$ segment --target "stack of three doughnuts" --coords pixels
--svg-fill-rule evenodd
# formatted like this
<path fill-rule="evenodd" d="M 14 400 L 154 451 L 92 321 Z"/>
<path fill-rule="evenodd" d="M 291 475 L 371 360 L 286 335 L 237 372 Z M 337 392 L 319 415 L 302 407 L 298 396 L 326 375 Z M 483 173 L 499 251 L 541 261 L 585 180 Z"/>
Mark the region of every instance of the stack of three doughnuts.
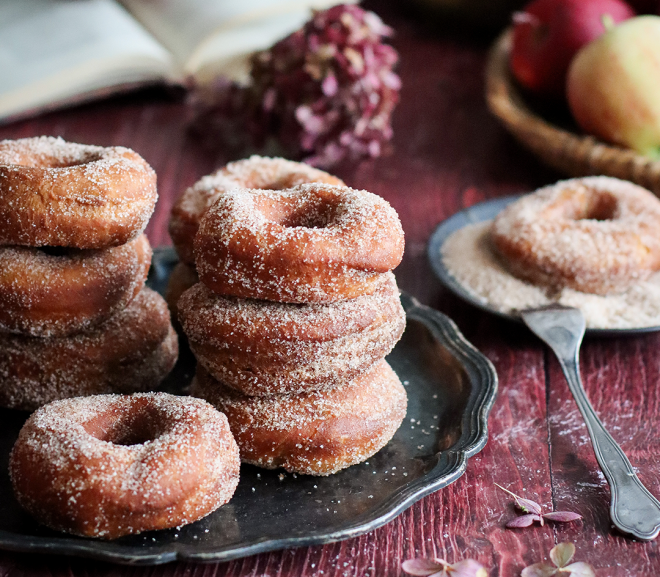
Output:
<path fill-rule="evenodd" d="M 171 369 L 177 356 L 177 343 L 164 302 L 157 294 L 143 287 L 151 260 L 151 247 L 143 232 L 157 200 L 155 173 L 139 155 L 123 147 L 106 148 L 69 143 L 59 138 L 41 137 L 0 142 L 0 219 L 4 224 L 0 237 L 0 406 L 30 410 L 57 399 L 108 392 L 130 392 L 153 389 Z"/>
<path fill-rule="evenodd" d="M 292 472 L 326 476 L 369 457 L 388 442 L 405 416 L 406 394 L 399 380 L 384 359 L 404 331 L 405 319 L 392 269 L 399 263 L 403 252 L 403 233 L 396 213 L 383 199 L 365 191 L 352 190 L 331 175 L 288 160 L 253 158 L 230 165 L 195 186 L 214 189 L 214 203 L 200 215 L 193 245 L 200 282 L 185 292 L 177 304 L 179 318 L 199 363 L 191 394 L 202 397 L 226 414 L 244 461 L 268 468 L 282 467 Z M 178 212 L 184 203 L 181 199 L 175 208 L 170 229 L 179 254 L 183 255 Z M 230 172 L 251 176 L 239 183 L 252 188 L 229 188 L 224 181 Z M 188 198 L 188 206 L 200 206 Z M 194 186 L 186 194 L 193 197 Z"/>

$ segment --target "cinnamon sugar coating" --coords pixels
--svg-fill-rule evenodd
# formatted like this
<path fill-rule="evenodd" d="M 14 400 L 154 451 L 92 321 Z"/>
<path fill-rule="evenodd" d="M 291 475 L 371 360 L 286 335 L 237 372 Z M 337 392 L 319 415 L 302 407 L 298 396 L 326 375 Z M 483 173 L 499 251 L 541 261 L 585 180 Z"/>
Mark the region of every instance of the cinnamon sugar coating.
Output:
<path fill-rule="evenodd" d="M 66 337 L 37 338 L 0 332 L 0 406 L 19 409 L 32 410 L 51 401 L 72 397 L 108 393 L 130 393 L 155 389 L 174 366 L 178 353 L 178 339 L 172 327 L 166 302 L 156 293 L 145 286 L 125 309 L 119 312 L 102 324 L 86 332 Z"/>
<path fill-rule="evenodd" d="M 660 200 L 647 190 L 629 182 L 603 176 L 567 180 L 539 190 L 518 200 L 499 214 L 493 222 L 490 236 L 494 247 L 512 274 L 528 281 L 554 289 L 570 288 L 583 292 L 603 295 L 623 292 L 633 284 L 649 277 L 651 273 L 660 269 Z"/>
<path fill-rule="evenodd" d="M 146 236 L 142 235 L 124 245 L 102 249 L 61 249 L 54 254 L 38 248 L 12 246 L 0 248 L 0 330 L 31 336 L 46 337 L 62 337 L 86 330 L 101 323 L 125 308 L 144 286 L 151 261 L 152 251 Z"/>
<path fill-rule="evenodd" d="M 182 526 L 206 516 L 230 499 L 238 483 L 240 463 L 238 449 L 228 427 L 227 419 L 206 402 L 189 397 L 179 397 L 162 393 L 127 395 L 102 395 L 58 401 L 41 408 L 27 420 L 11 453 L 10 474 L 16 497 L 20 504 L 46 526 L 77 535 L 110 539 L 151 530 Z"/>
<path fill-rule="evenodd" d="M 290 472 L 314 475 L 328 475 L 367 459 L 387 444 L 400 425 L 406 414 L 407 398 L 405 391 L 396 374 L 384 360 L 380 360 L 368 371 L 352 382 L 331 390 L 295 395 L 276 395 L 268 397 L 247 397 L 226 387 L 199 368 L 190 393 L 205 399 L 225 413 L 244 462 L 270 469 L 281 467 Z"/>
<path fill-rule="evenodd" d="M 194 265 L 195 261 L 193 249 L 193 242 L 203 215 L 222 194 L 234 188 L 263 189 L 279 190 L 293 187 L 300 184 L 317 182 L 326 184 L 343 185 L 343 181 L 323 171 L 313 168 L 306 164 L 278 158 L 270 158 L 254 155 L 249 158 L 230 163 L 210 175 L 205 176 L 185 191 L 173 206 L 169 226 L 169 233 L 181 261 Z"/>
<path fill-rule="evenodd" d="M 144 229 L 153 211 L 157 197 L 155 172 L 138 154 L 124 147 L 100 147 L 66 142 L 60 138 L 38 137 L 0 141 L 0 245 L 43 246 L 63 246 L 87 249 L 121 245 L 138 236 Z"/>
<path fill-rule="evenodd" d="M 383 199 L 374 194 L 345 187 L 319 184 L 305 184 L 281 191 L 236 189 L 223 194 L 203 216 L 195 242 L 196 265 L 201 281 L 217 294 L 292 303 L 327 303 L 353 298 L 374 292 L 379 282 L 380 274 L 391 270 L 399 264 L 403 255 L 404 239 L 400 222 L 394 209 Z"/>
<path fill-rule="evenodd" d="M 372 367 L 374 362 L 388 354 L 402 335 L 405 325 L 405 313 L 400 303 L 397 285 L 393 273 L 383 273 L 376 291 L 372 294 L 336 303 L 303 305 L 251 300 L 216 295 L 200 282 L 184 294 L 179 301 L 179 316 L 191 348 L 200 363 L 217 379 L 246 395 L 261 396 L 275 394 L 290 394 L 329 389 L 349 382 Z"/>

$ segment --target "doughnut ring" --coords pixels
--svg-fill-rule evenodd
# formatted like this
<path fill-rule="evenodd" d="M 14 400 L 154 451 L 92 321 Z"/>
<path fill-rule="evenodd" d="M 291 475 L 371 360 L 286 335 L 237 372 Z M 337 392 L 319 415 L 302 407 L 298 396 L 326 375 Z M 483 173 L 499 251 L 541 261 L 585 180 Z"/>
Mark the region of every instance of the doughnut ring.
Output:
<path fill-rule="evenodd" d="M 174 366 L 178 353 L 178 343 L 165 301 L 156 292 L 144 287 L 125 309 L 89 331 L 66 337 L 37 338 L 0 332 L 0 406 L 18 409 L 31 410 L 58 399 L 106 393 L 129 393 L 155 389 Z"/>
<path fill-rule="evenodd" d="M 157 197 L 155 172 L 139 155 L 127 148 L 91 146 L 66 142 L 60 138 L 38 137 L 0 141 L 0 221 L 3 225 L 0 230 L 0 245 L 43 246 L 63 246 L 87 249 L 121 245 L 138 236 L 144 229 L 153 211 Z"/>
<path fill-rule="evenodd" d="M 0 248 L 0 330 L 37 337 L 62 337 L 86 330 L 106 320 L 119 311 L 124 309 L 143 287 L 150 266 L 152 251 L 145 234 L 121 246 L 95 250 L 65 249 L 49 249 L 13 246 Z"/>
<path fill-rule="evenodd" d="M 269 469 L 282 468 L 290 472 L 314 475 L 328 475 L 367 459 L 388 443 L 406 415 L 407 397 L 401 382 L 385 360 L 380 360 L 368 371 L 352 382 L 334 389 L 297 395 L 276 395 L 268 397 L 246 397 L 224 386 L 199 367 L 191 388 L 191 394 L 205 399 L 226 414 L 229 424 L 240 450 L 242 461 Z"/>
<path fill-rule="evenodd" d="M 578 291 L 603 295 L 623 292 L 633 284 L 646 279 L 654 272 L 660 269 L 660 200 L 647 190 L 629 182 L 601 176 L 567 180 L 541 189 L 520 199 L 508 207 L 495 218 L 491 230 L 492 245 L 512 274 L 528 281 L 555 289 L 567 287 Z"/>
<path fill-rule="evenodd" d="M 403 232 L 396 212 L 385 200 L 369 192 L 338 186 L 319 184 L 305 184 L 281 191 L 236 189 L 223 194 L 203 217 L 195 241 L 196 264 L 201 281 L 217 294 L 292 303 L 325 303 L 348 299 L 374 292 L 379 283 L 379 275 L 396 267 L 402 259 L 404 244 Z"/>
<path fill-rule="evenodd" d="M 225 417 L 203 400 L 160 393 L 131 395 L 101 395 L 57 401 L 38 410 L 25 423 L 10 455 L 10 474 L 16 497 L 20 504 L 45 526 L 77 535 L 113 539 L 126 535 L 189 524 L 209 514 L 230 499 L 238 483 L 240 463 L 239 454 Z"/>
<path fill-rule="evenodd" d="M 290 394 L 329 389 L 351 381 L 372 367 L 375 362 L 389 353 L 402 335 L 405 325 L 405 313 L 400 303 L 399 293 L 393 273 L 383 273 L 375 293 L 336 303 L 302 305 L 250 300 L 216 295 L 200 282 L 184 294 L 178 304 L 180 321 L 195 357 L 214 378 L 246 395 L 261 396 L 276 394 Z"/>
<path fill-rule="evenodd" d="M 290 188 L 299 184 L 316 182 L 329 184 L 344 185 L 341 180 L 323 171 L 313 168 L 306 164 L 278 158 L 270 158 L 253 155 L 249 158 L 227 164 L 224 168 L 204 177 L 186 190 L 173 206 L 169 226 L 169 233 L 181 261 L 193 265 L 195 261 L 193 249 L 193 242 L 203 215 L 223 193 L 234 188 L 267 189 L 276 190 Z"/>

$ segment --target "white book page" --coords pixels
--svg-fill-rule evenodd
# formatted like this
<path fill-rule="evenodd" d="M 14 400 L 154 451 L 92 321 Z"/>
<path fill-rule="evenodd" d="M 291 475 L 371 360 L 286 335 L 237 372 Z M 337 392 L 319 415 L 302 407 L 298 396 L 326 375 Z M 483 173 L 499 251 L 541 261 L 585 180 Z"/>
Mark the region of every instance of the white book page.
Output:
<path fill-rule="evenodd" d="M 36 108 L 83 93 L 113 86 L 161 78 L 173 78 L 173 62 L 170 54 L 120 6 L 111 0 L 1 0 L 0 6 L 0 117 L 12 115 L 28 109 Z"/>
<path fill-rule="evenodd" d="M 311 9 L 323 9 L 336 4 L 338 0 L 157 0 L 120 0 L 131 13 L 171 52 L 181 68 L 203 82 L 214 74 L 223 73 L 233 78 L 238 78 L 245 74 L 247 56 L 257 50 L 266 48 L 295 30 L 311 17 Z"/>

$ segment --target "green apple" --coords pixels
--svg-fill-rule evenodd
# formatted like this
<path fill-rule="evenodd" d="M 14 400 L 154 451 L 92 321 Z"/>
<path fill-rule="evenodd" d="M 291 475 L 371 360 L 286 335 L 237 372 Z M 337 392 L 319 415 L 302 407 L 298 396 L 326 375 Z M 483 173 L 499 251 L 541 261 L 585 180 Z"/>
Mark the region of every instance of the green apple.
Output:
<path fill-rule="evenodd" d="M 613 27 L 597 39 L 588 44 L 577 53 L 570 66 L 567 81 L 567 97 L 572 114 L 581 128 L 605 141 L 625 146 L 652 157 L 660 157 L 660 16 L 638 16 Z"/>

